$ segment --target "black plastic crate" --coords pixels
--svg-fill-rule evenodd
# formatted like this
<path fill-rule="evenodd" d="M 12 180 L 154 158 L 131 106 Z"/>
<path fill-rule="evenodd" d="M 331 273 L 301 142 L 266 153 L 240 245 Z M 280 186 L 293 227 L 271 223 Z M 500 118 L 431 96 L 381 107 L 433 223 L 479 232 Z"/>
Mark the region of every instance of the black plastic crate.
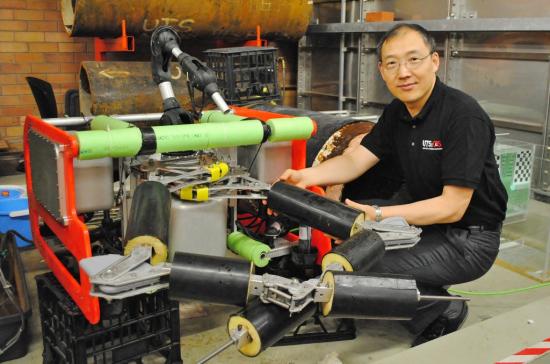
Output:
<path fill-rule="evenodd" d="M 232 47 L 228 48 L 209 49 L 205 51 L 207 65 L 215 71 L 218 81 L 218 85 L 224 98 L 228 104 L 241 105 L 256 101 L 279 99 L 279 92 L 277 80 L 277 73 L 276 48 L 270 47 Z"/>
<path fill-rule="evenodd" d="M 179 319 L 179 307 L 177 302 L 168 300 L 168 290 L 164 289 L 151 294 L 144 294 L 110 302 L 101 300 L 101 310 L 102 318 L 98 324 L 91 325 L 55 278 L 51 272 L 36 277 L 44 347 L 43 356 L 44 363 L 68 363 L 72 364 L 91 363 L 119 363 L 140 362 L 141 358 L 154 353 L 160 354 L 166 358 L 166 363 L 181 363 Z"/>
<path fill-rule="evenodd" d="M 31 308 L 29 294 L 25 276 L 24 269 L 16 243 L 14 235 L 10 234 L 0 234 L 0 264 L 4 277 L 11 286 L 11 290 L 15 300 L 15 303 L 11 301 L 0 283 L 0 349 L 4 350 L 8 343 L 21 331 L 17 340 L 11 344 L 11 346 L 0 355 L 0 362 L 16 359 L 26 355 L 28 350 L 28 321 L 32 313 Z"/>

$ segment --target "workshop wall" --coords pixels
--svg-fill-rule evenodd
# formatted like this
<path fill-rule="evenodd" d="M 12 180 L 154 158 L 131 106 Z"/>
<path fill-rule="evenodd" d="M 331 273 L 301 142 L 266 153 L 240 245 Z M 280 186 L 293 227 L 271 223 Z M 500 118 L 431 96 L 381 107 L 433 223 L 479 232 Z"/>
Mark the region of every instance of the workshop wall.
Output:
<path fill-rule="evenodd" d="M 0 0 L 0 148 L 7 146 L 11 150 L 21 150 L 23 126 L 26 114 L 39 115 L 34 98 L 24 77 L 31 76 L 41 78 L 51 83 L 56 97 L 59 115 L 64 113 L 64 94 L 69 89 L 78 88 L 79 63 L 84 60 L 93 60 L 93 38 L 70 38 L 65 31 L 61 15 L 59 0 Z"/>

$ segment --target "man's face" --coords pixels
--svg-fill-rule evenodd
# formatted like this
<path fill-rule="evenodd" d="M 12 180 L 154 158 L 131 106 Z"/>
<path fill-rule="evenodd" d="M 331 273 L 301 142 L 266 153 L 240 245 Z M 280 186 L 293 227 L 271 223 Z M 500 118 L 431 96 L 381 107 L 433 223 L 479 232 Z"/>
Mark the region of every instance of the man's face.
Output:
<path fill-rule="evenodd" d="M 379 69 L 382 77 L 391 93 L 408 107 L 409 111 L 412 109 L 418 113 L 430 96 L 435 81 L 436 73 L 439 67 L 439 57 L 437 53 L 430 54 L 430 50 L 428 46 L 424 41 L 423 36 L 414 30 L 406 29 L 402 29 L 399 33 L 385 42 L 382 47 L 381 52 L 381 61 L 379 64 Z"/>

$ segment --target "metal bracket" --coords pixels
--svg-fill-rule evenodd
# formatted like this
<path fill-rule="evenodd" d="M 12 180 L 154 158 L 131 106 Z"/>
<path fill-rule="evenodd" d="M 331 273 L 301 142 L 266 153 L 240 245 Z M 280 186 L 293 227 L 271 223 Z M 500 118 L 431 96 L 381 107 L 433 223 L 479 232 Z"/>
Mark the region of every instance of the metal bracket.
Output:
<path fill-rule="evenodd" d="M 262 276 L 256 275 L 252 275 L 250 282 L 251 286 L 251 294 L 259 296 L 261 301 L 265 303 L 272 303 L 289 310 L 290 313 L 299 312 L 311 302 L 325 302 L 329 300 L 331 289 L 321 284 L 319 279 L 312 279 L 302 282 L 295 279 L 291 279 L 269 274 L 263 274 Z"/>
<path fill-rule="evenodd" d="M 274 258 L 286 255 L 289 255 L 291 252 L 291 248 L 295 245 L 293 245 L 289 243 L 287 245 L 283 245 L 276 248 L 272 249 L 268 252 L 265 254 L 267 258 Z"/>
<path fill-rule="evenodd" d="M 146 262 L 151 258 L 151 247 L 143 246 L 138 246 L 132 250 L 131 254 L 127 256 L 123 256 L 116 254 L 97 256 L 81 260 L 80 265 L 86 272 L 89 276 L 91 285 L 90 295 L 100 297 L 107 299 L 120 299 L 144 293 L 151 293 L 163 288 L 168 287 L 168 283 L 161 279 L 167 277 L 170 272 L 170 268 L 169 264 L 164 264 L 153 266 Z"/>
<path fill-rule="evenodd" d="M 386 250 L 392 250 L 412 247 L 418 243 L 422 229 L 408 224 L 404 218 L 400 217 L 390 217 L 379 222 L 369 221 L 365 221 L 362 226 L 365 229 L 373 231 L 379 234 L 386 246 Z"/>
<path fill-rule="evenodd" d="M 208 153 L 186 157 L 182 157 L 175 159 L 156 161 L 150 160 L 146 162 L 139 164 L 140 171 L 148 173 L 148 179 L 160 182 L 166 185 L 170 192 L 177 192 L 183 189 L 196 186 L 198 187 L 203 185 L 207 186 L 209 198 L 224 199 L 222 198 L 239 199 L 265 199 L 265 193 L 270 190 L 270 185 L 253 178 L 249 174 L 246 170 L 238 166 L 229 167 L 229 172 L 224 176 L 220 178 L 213 178 L 210 173 L 208 166 L 222 160 L 213 153 Z"/>

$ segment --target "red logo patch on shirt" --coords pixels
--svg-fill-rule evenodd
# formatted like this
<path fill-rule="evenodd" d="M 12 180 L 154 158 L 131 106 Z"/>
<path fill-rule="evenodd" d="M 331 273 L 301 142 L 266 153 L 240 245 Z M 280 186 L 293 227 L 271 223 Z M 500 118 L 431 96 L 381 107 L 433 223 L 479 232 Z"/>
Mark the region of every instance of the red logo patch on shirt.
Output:
<path fill-rule="evenodd" d="M 425 150 L 443 150 L 443 145 L 441 141 L 442 140 L 435 139 L 437 140 L 422 140 L 422 149 Z"/>

